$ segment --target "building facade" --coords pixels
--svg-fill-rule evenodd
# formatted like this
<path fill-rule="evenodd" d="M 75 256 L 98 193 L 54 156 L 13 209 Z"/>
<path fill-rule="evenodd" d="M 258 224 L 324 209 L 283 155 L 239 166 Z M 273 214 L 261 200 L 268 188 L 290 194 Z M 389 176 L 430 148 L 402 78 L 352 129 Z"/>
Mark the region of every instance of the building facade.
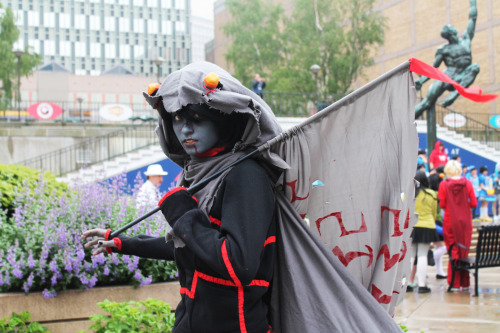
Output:
<path fill-rule="evenodd" d="M 43 64 L 54 62 L 60 64 L 76 75 L 99 75 L 114 68 L 119 65 L 140 76 L 149 76 L 164 75 L 182 67 L 191 62 L 191 35 L 190 8 L 191 0 L 66 0 L 62 1 L 46 0 L 2 0 L 3 5 L 12 9 L 17 20 L 15 25 L 22 31 L 14 49 L 24 49 L 28 46 L 41 55 Z M 156 59 L 163 61 L 155 64 Z"/>

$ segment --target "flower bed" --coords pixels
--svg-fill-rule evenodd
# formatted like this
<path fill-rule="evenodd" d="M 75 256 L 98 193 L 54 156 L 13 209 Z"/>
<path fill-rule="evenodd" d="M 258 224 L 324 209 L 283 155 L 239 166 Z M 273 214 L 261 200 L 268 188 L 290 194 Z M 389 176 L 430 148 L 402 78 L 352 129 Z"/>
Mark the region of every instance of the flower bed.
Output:
<path fill-rule="evenodd" d="M 88 289 L 98 286 L 123 285 L 147 285 L 153 282 L 163 282 L 177 279 L 176 263 L 114 254 L 108 256 L 102 255 L 92 257 L 90 250 L 85 251 L 80 236 L 83 231 L 93 228 L 108 228 L 115 229 L 133 220 L 145 211 L 138 212 L 134 203 L 134 192 L 142 184 L 137 181 L 133 189 L 128 186 L 124 176 L 118 177 L 109 182 L 75 185 L 63 195 L 57 195 L 55 191 L 48 193 L 48 187 L 42 175 L 36 184 L 34 193 L 19 192 L 14 202 L 14 213 L 10 215 L 6 209 L 0 209 L 0 227 L 2 231 L 0 235 L 0 292 L 21 292 L 28 293 L 41 291 L 46 299 L 56 296 L 57 292 L 68 289 Z M 166 224 L 162 214 L 156 214 L 132 228 L 127 235 L 141 234 L 159 236 L 164 234 Z"/>

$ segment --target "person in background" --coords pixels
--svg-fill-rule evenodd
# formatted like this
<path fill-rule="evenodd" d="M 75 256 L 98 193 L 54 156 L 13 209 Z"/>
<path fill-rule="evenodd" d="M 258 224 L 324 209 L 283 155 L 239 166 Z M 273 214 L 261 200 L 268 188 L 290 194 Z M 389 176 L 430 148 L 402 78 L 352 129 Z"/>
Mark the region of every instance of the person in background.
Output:
<path fill-rule="evenodd" d="M 494 181 L 493 183 L 494 185 L 496 200 L 493 207 L 494 217 L 493 222 L 498 222 L 500 219 L 499 209 L 500 207 L 497 208 L 497 204 L 499 204 L 500 202 L 500 179 L 499 175 L 500 167 L 500 162 L 496 164 L 495 169 L 494 176 L 493 174 Z"/>
<path fill-rule="evenodd" d="M 460 164 L 461 162 L 461 157 L 458 155 L 453 155 L 451 158 L 451 160 L 455 160 L 459 162 Z"/>
<path fill-rule="evenodd" d="M 136 199 L 136 207 L 139 211 L 139 209 L 150 208 L 154 208 L 161 197 L 160 195 L 159 188 L 163 181 L 163 177 L 169 173 L 163 170 L 161 164 L 153 164 L 149 165 L 144 175 L 146 176 L 147 180 L 141 187 L 138 192 Z"/>
<path fill-rule="evenodd" d="M 469 171 L 467 175 L 466 174 L 466 179 L 470 181 L 472 183 L 474 191 L 476 198 L 478 198 L 480 189 L 479 184 L 479 179 L 477 171 L 477 168 L 473 165 L 469 166 Z M 472 210 L 472 214 L 473 218 L 477 217 L 476 209 L 474 207 Z"/>
<path fill-rule="evenodd" d="M 421 165 L 423 164 L 425 168 L 426 175 L 429 175 L 429 171 L 428 160 L 425 149 L 419 149 L 418 154 L 417 161 L 417 165 Z M 418 169 L 420 169 L 419 167 Z"/>
<path fill-rule="evenodd" d="M 426 281 L 428 261 L 428 252 L 430 247 L 430 243 L 439 241 L 439 236 L 436 230 L 435 222 L 437 214 L 437 193 L 429 188 L 429 181 L 424 171 L 418 171 L 415 176 L 415 180 L 419 183 L 415 190 L 415 211 L 418 215 L 418 220 L 414 227 L 411 235 L 412 241 L 412 245 L 410 249 L 410 256 L 412 265 L 416 258 L 417 262 L 416 276 L 418 280 L 418 293 L 428 293 L 432 291 L 427 285 Z M 414 276 L 410 276 L 409 287 L 412 287 Z"/>
<path fill-rule="evenodd" d="M 485 166 L 481 166 L 479 172 L 479 177 L 478 175 L 479 183 L 479 188 L 478 199 L 481 203 L 480 210 L 480 215 L 479 217 L 480 221 L 490 222 L 493 220 L 489 217 L 488 210 L 488 206 L 494 196 L 490 194 L 492 189 L 492 184 L 491 179 L 488 175 L 488 168 Z"/>
<path fill-rule="evenodd" d="M 436 279 L 446 279 L 447 275 L 443 269 L 443 255 L 447 252 L 443 236 L 443 213 L 442 209 L 438 205 L 438 209 L 435 222 L 437 231 L 439 236 L 439 241 L 433 243 L 434 251 L 433 249 L 433 254 L 436 267 Z M 440 166 L 434 174 L 429 177 L 429 181 L 430 189 L 434 190 L 437 194 L 439 187 L 440 183 L 444 180 L 444 166 Z M 438 202 L 439 205 L 439 199 Z"/>
<path fill-rule="evenodd" d="M 447 163 L 445 167 L 445 172 L 448 178 L 441 182 L 438 192 L 439 206 L 444 209 L 443 226 L 443 230 L 444 240 L 449 253 L 452 244 L 457 243 L 462 244 L 465 248 L 458 246 L 453 246 L 451 253 L 452 259 L 464 258 L 468 256 L 472 238 L 472 218 L 471 209 L 477 206 L 477 201 L 472 183 L 466 179 L 460 176 L 462 171 L 460 163 L 453 160 Z M 455 272 L 454 284 L 451 286 L 451 264 L 449 261 L 447 280 L 452 292 L 459 292 L 461 287 L 463 291 L 467 291 L 470 285 L 469 275 L 469 271 L 459 271 Z"/>
<path fill-rule="evenodd" d="M 255 74 L 254 79 L 252 82 L 252 91 L 263 99 L 264 99 L 264 89 L 266 85 L 266 81 L 265 78 L 260 77 L 259 73 Z"/>
<path fill-rule="evenodd" d="M 462 177 L 467 177 L 468 173 L 469 173 L 468 168 L 468 166 L 464 164 L 462 164 Z"/>
<path fill-rule="evenodd" d="M 448 157 L 445 151 L 443 143 L 441 141 L 437 141 L 435 145 L 434 149 L 431 153 L 429 159 L 430 167 L 431 169 L 436 168 L 442 165 L 444 166 L 448 161 Z"/>

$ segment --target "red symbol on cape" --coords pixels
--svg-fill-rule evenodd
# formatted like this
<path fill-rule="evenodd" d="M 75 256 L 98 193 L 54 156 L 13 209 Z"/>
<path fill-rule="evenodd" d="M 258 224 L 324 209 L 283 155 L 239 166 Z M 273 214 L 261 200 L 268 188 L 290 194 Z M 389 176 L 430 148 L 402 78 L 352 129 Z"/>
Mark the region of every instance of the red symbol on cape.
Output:
<path fill-rule="evenodd" d="M 348 252 L 344 255 L 343 251 L 337 246 L 332 250 L 333 254 L 337 256 L 341 262 L 345 266 L 347 267 L 350 262 L 354 259 L 358 257 L 364 256 L 368 256 L 369 257 L 369 261 L 367 267 L 371 266 L 371 265 L 373 261 L 373 250 L 370 246 L 366 245 L 365 246 L 369 251 L 368 253 L 362 252 L 358 252 L 354 251 Z"/>
<path fill-rule="evenodd" d="M 356 233 L 367 232 L 367 228 L 365 220 L 364 215 L 365 214 L 361 213 L 361 218 L 362 222 L 360 228 L 357 230 L 348 230 L 346 229 L 342 219 L 342 213 L 340 212 L 335 212 L 323 217 L 316 220 L 316 225 L 320 236 L 321 236 L 320 223 L 325 219 L 332 216 L 336 218 L 339 224 L 341 231 L 341 233 L 340 237 L 341 237 Z"/>
<path fill-rule="evenodd" d="M 33 104 L 28 107 L 27 111 L 31 116 L 35 118 L 44 120 L 57 118 L 61 115 L 63 111 L 61 107 L 53 103 L 47 102 L 42 102 Z"/>
<path fill-rule="evenodd" d="M 383 254 L 384 258 L 384 271 L 387 271 L 393 267 L 397 262 L 401 262 L 404 258 L 407 251 L 407 246 L 405 241 L 402 242 L 403 247 L 400 251 L 400 253 L 397 253 L 391 256 L 388 245 L 384 244 L 380 249 L 376 259 L 378 260 Z"/>
<path fill-rule="evenodd" d="M 381 209 L 381 219 L 383 219 L 383 215 L 385 211 L 389 211 L 389 212 L 394 214 L 394 232 L 392 236 L 390 237 L 395 237 L 402 236 L 403 232 L 400 230 L 400 226 L 399 222 L 401 210 L 395 209 L 390 209 L 390 208 L 386 206 L 382 206 Z M 408 229 L 409 227 L 410 213 L 409 209 L 407 215 L 404 225 L 403 229 Z"/>
<path fill-rule="evenodd" d="M 297 196 L 296 191 L 296 185 L 298 180 L 295 180 L 291 182 L 287 182 L 286 185 L 290 186 L 292 193 L 292 197 L 290 203 L 292 203 L 298 200 L 304 200 L 308 198 L 310 193 L 307 193 L 307 196 L 303 197 L 301 197 Z"/>
<path fill-rule="evenodd" d="M 381 290 L 374 284 L 372 284 L 372 289 L 371 293 L 372 295 L 379 303 L 384 304 L 389 304 L 392 298 L 392 296 L 387 295 L 383 295 Z"/>

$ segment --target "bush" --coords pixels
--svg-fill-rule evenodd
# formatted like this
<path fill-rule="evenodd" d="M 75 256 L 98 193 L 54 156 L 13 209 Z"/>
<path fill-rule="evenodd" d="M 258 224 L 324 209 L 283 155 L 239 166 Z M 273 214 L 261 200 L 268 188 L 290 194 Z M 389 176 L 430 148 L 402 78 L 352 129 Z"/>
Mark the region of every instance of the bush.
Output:
<path fill-rule="evenodd" d="M 95 323 L 90 327 L 95 333 L 116 332 L 131 332 L 166 333 L 171 332 L 175 320 L 175 316 L 171 311 L 170 305 L 162 301 L 155 299 L 150 299 L 140 302 L 131 301 L 121 303 L 106 301 L 97 304 L 100 308 L 109 313 L 109 315 L 95 314 L 89 319 Z"/>
<path fill-rule="evenodd" d="M 52 174 L 48 172 L 44 173 L 30 168 L 18 165 L 6 165 L 0 164 L 0 208 L 7 209 L 9 217 L 14 212 L 14 203 L 17 196 L 22 192 L 28 192 L 32 196 L 37 190 L 41 176 L 46 184 L 43 195 L 47 200 L 54 190 L 55 192 L 55 196 L 59 198 L 68 188 L 67 184 L 56 181 L 56 177 Z"/>
<path fill-rule="evenodd" d="M 37 322 L 33 322 L 29 323 L 31 316 L 29 312 L 23 312 L 19 314 L 13 312 L 11 317 L 6 317 L 0 320 L 0 332 L 18 333 L 25 332 L 30 333 L 47 332 L 47 328 L 46 328 Z"/>
<path fill-rule="evenodd" d="M 82 232 L 94 228 L 110 228 L 115 230 L 143 213 L 137 212 L 131 194 L 132 190 L 127 186 L 125 176 L 120 176 L 108 182 L 77 185 L 59 197 L 57 191 L 50 191 L 51 182 L 47 183 L 45 177 L 41 176 L 33 193 L 20 193 L 16 201 L 16 206 L 12 216 L 8 216 L 5 210 L 0 210 L 0 288 L 0 292 L 22 291 L 26 293 L 34 291 L 43 291 L 45 298 L 54 297 L 59 290 L 72 289 L 88 289 L 96 286 L 115 285 L 119 284 L 136 286 L 175 279 L 177 276 L 176 263 L 117 254 L 92 256 L 90 250 L 84 251 L 83 246 L 85 242 L 80 239 Z M 156 236 L 165 235 L 166 222 L 161 214 L 156 214 L 129 230 L 128 235 L 141 234 Z"/>

